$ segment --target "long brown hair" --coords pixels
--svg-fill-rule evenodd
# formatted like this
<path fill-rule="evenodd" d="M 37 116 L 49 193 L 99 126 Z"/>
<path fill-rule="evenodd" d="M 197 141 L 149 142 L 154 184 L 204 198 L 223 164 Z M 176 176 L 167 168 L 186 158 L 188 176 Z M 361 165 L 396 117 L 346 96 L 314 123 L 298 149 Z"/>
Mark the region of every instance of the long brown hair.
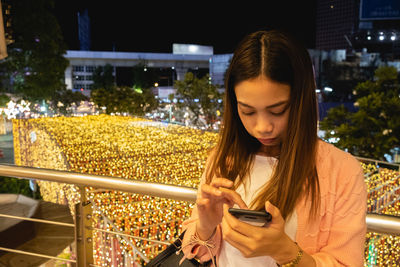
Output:
<path fill-rule="evenodd" d="M 214 176 L 227 178 L 235 182 L 236 186 L 244 182 L 245 177 L 249 174 L 255 156 L 261 145 L 258 140 L 248 133 L 241 122 L 237 109 L 237 101 L 234 88 L 240 82 L 263 75 L 274 81 L 290 85 L 290 104 L 287 132 L 285 138 L 282 142 L 278 162 L 268 183 L 252 202 L 251 207 L 262 211 L 267 200 L 280 209 L 283 218 L 287 217 L 294 209 L 297 202 L 302 196 L 311 197 L 312 202 L 311 211 L 311 217 L 315 216 L 319 207 L 319 186 L 316 168 L 317 130 L 318 113 L 313 68 L 309 55 L 305 47 L 287 33 L 273 30 L 274 31 L 258 31 L 245 37 L 235 50 L 225 77 L 225 91 L 223 124 L 218 142 L 214 150 L 206 176 L 207 181 L 209 184 Z"/>

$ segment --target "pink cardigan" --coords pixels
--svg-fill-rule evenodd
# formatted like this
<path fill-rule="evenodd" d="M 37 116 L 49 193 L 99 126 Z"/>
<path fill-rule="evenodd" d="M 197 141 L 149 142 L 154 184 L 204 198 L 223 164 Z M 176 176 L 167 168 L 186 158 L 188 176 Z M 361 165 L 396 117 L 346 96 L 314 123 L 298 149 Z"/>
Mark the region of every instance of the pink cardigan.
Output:
<path fill-rule="evenodd" d="M 300 200 L 296 207 L 298 218 L 296 240 L 300 247 L 314 258 L 318 266 L 364 266 L 364 250 L 366 231 L 366 219 L 367 191 L 363 171 L 359 162 L 351 155 L 323 141 L 319 141 L 317 157 L 317 170 L 319 178 L 321 196 L 320 213 L 316 220 L 309 222 L 308 217 L 311 201 Z M 183 252 L 187 258 L 195 257 L 202 262 L 207 261 L 211 258 L 205 247 L 190 243 L 191 236 L 195 234 L 195 226 L 197 218 L 197 207 L 192 210 L 191 218 L 183 223 L 183 229 L 187 229 L 183 241 Z M 216 246 L 211 251 L 218 258 L 222 235 L 220 225 L 212 239 Z"/>

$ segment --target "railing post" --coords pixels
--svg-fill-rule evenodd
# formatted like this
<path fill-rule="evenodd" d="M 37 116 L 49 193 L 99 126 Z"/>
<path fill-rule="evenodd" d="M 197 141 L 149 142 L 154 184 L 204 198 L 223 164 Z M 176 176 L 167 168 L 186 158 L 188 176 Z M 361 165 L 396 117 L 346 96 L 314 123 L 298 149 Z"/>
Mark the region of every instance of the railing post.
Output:
<path fill-rule="evenodd" d="M 76 217 L 75 222 L 76 226 L 75 231 L 76 248 L 77 262 L 77 266 L 89 266 L 94 263 L 93 258 L 93 246 L 92 223 L 92 207 L 91 202 L 87 201 L 86 196 L 85 187 L 81 185 L 80 189 L 81 197 L 81 202 L 76 204 L 75 207 Z"/>

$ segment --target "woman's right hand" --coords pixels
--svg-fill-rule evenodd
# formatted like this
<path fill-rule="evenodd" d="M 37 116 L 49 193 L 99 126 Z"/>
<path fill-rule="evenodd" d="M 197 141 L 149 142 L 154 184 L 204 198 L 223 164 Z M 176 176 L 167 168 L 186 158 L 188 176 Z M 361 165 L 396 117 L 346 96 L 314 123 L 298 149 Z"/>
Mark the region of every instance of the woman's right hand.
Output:
<path fill-rule="evenodd" d="M 198 219 L 196 227 L 197 234 L 198 234 L 200 239 L 207 240 L 213 233 L 217 225 L 221 223 L 223 215 L 223 204 L 227 204 L 230 208 L 236 203 L 241 209 L 247 209 L 247 205 L 244 202 L 239 194 L 231 189 L 234 183 L 230 180 L 225 178 L 214 178 L 210 184 L 201 184 L 201 190 L 196 202 L 198 211 Z"/>

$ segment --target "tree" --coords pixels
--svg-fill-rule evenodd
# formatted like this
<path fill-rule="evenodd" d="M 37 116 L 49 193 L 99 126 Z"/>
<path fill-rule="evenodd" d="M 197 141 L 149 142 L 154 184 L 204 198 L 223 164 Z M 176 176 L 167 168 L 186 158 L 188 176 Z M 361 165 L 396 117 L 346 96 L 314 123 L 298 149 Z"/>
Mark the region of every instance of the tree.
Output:
<path fill-rule="evenodd" d="M 172 96 L 180 100 L 175 104 L 179 108 L 187 107 L 194 115 L 194 119 L 193 124 L 198 126 L 201 124 L 200 119 L 205 119 L 206 127 L 210 129 L 219 116 L 222 108 L 222 94 L 218 91 L 217 86 L 210 84 L 209 74 L 199 79 L 192 72 L 186 73 L 183 81 L 175 80 L 174 86 L 176 93 Z"/>
<path fill-rule="evenodd" d="M 65 89 L 64 73 L 68 63 L 64 56 L 66 48 L 59 25 L 51 10 L 54 6 L 53 0 L 39 0 L 35 1 L 27 0 L 20 0 L 18 1 L 13 1 L 11 10 L 13 35 L 15 42 L 9 45 L 8 50 L 9 55 L 1 65 L 2 70 L 12 82 L 13 91 L 24 98 L 32 101 L 45 99 L 50 100 L 56 91 Z"/>
<path fill-rule="evenodd" d="M 101 89 L 93 90 L 91 93 L 91 97 L 93 102 L 100 107 L 106 107 L 106 114 L 121 112 L 120 113 L 126 112 L 132 115 L 142 116 L 146 113 L 151 111 L 157 107 L 158 103 L 150 89 L 140 90 L 136 90 L 130 87 L 125 86 L 119 87 L 114 86 L 109 90 Z"/>
<path fill-rule="evenodd" d="M 377 67 L 375 61 L 368 66 L 360 66 L 354 62 L 335 62 L 329 59 L 323 61 L 323 70 L 320 74 L 320 86 L 323 87 L 327 86 L 332 88 L 335 90 L 331 93 L 323 95 L 325 102 L 347 102 L 352 100 L 352 90 L 359 83 L 372 78 Z"/>
<path fill-rule="evenodd" d="M 112 89 L 115 85 L 113 73 L 113 68 L 110 64 L 106 64 L 103 68 L 103 66 L 96 67 L 93 73 L 93 80 L 92 89 L 94 90 L 99 89 L 112 90 Z"/>
<path fill-rule="evenodd" d="M 342 149 L 346 149 L 354 155 L 385 160 L 384 155 L 391 153 L 391 149 L 400 146 L 399 138 L 400 134 L 400 85 L 396 68 L 385 66 L 378 68 L 375 72 L 375 79 L 372 81 L 366 81 L 358 84 L 353 93 L 356 99 L 355 105 L 359 109 L 355 112 L 350 112 L 343 106 L 336 107 L 329 110 L 328 114 L 320 124 L 320 129 L 326 131 L 325 139 L 335 138 L 337 141 L 336 145 Z"/>
<path fill-rule="evenodd" d="M 7 104 L 11 99 L 8 95 L 4 94 L 0 94 L 0 107 L 5 107 Z"/>
<path fill-rule="evenodd" d="M 40 193 L 40 190 L 36 189 L 35 193 L 30 189 L 29 182 L 29 180 L 25 179 L 21 179 L 8 177 L 0 176 L 0 193 L 15 194 L 20 194 L 24 195 L 28 197 L 32 197 L 35 199 L 41 199 Z"/>
<path fill-rule="evenodd" d="M 146 67 L 146 64 L 144 60 L 132 68 L 132 76 L 133 84 L 134 88 L 144 89 L 152 88 L 150 87 L 154 86 L 154 82 L 157 81 L 158 77 L 154 69 Z"/>
<path fill-rule="evenodd" d="M 71 90 L 63 90 L 61 91 L 57 91 L 53 97 L 52 105 L 53 109 L 65 115 L 70 113 L 69 108 L 74 104 L 79 107 L 80 102 L 89 100 L 89 98 L 78 91 L 74 92 Z"/>
<path fill-rule="evenodd" d="M 94 103 L 100 107 L 105 107 L 108 114 L 120 112 L 121 113 L 125 112 L 134 115 L 141 116 L 154 109 L 158 106 L 158 102 L 155 97 L 150 88 L 152 84 L 150 77 L 154 76 L 150 70 L 144 71 L 144 65 L 138 65 L 133 68 L 132 76 L 133 76 L 133 87 L 125 86 L 115 86 L 113 74 L 113 67 L 108 64 L 105 66 L 96 68 L 93 74 L 93 78 L 94 84 L 92 85 L 91 98 Z"/>

